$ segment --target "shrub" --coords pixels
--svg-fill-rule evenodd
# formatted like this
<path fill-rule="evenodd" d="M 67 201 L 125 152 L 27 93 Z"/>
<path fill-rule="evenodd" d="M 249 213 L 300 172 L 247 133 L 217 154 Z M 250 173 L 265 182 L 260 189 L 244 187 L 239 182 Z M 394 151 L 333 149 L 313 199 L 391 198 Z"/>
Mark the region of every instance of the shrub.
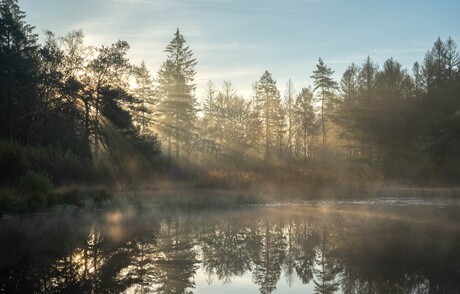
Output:
<path fill-rule="evenodd" d="M 252 185 L 255 180 L 255 174 L 250 171 L 236 171 L 232 172 L 226 171 L 220 169 L 216 169 L 210 171 L 202 176 L 198 181 L 197 187 L 204 188 L 233 188 L 248 189 Z"/>
<path fill-rule="evenodd" d="M 47 176 L 33 171 L 26 172 L 20 179 L 18 183 L 19 187 L 18 187 L 21 192 L 33 195 L 46 195 L 51 193 L 53 189 L 53 185 Z"/>

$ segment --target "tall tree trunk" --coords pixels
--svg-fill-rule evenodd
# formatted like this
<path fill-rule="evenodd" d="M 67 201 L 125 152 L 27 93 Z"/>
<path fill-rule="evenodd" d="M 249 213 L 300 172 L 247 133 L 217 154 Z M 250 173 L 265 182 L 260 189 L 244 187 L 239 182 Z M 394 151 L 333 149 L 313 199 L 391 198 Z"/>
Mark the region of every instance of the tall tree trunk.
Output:
<path fill-rule="evenodd" d="M 323 139 L 322 146 L 322 165 L 324 169 L 325 157 L 325 152 L 326 136 L 325 129 L 324 110 L 324 106 L 325 94 L 323 89 L 322 94 L 321 112 L 322 130 L 322 135 Z"/>
<path fill-rule="evenodd" d="M 99 156 L 99 98 L 97 93 L 97 96 L 95 106 L 95 116 L 94 129 L 95 141 L 94 156 L 96 161 L 98 160 Z"/>
<path fill-rule="evenodd" d="M 84 137 L 85 143 L 85 148 L 87 151 L 89 156 L 91 154 L 89 146 L 90 146 L 90 111 L 89 98 L 85 99 L 84 98 L 85 114 L 85 122 L 84 120 L 85 128 L 85 139 Z"/>

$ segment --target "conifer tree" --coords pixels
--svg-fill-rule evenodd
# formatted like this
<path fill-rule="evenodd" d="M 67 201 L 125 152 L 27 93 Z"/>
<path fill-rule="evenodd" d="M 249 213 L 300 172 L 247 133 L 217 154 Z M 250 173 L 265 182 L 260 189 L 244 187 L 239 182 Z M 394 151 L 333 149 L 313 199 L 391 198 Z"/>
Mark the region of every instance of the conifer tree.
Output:
<path fill-rule="evenodd" d="M 35 114 L 40 103 L 37 91 L 37 60 L 38 47 L 37 42 L 38 36 L 33 32 L 34 27 L 25 22 L 25 13 L 21 11 L 17 0 L 2 0 L 0 3 L 0 64 L 1 68 L 0 73 L 0 135 L 9 138 L 22 142 L 27 143 L 35 121 Z"/>
<path fill-rule="evenodd" d="M 201 126 L 199 142 L 199 146 L 203 154 L 203 159 L 206 151 L 210 152 L 211 154 L 218 155 L 218 150 L 216 140 L 216 136 L 218 131 L 217 127 L 216 108 L 216 100 L 218 92 L 213 82 L 208 80 L 204 92 L 203 115 L 202 119 L 200 121 Z"/>
<path fill-rule="evenodd" d="M 193 56 L 191 49 L 185 45 L 186 41 L 177 28 L 173 39 L 164 51 L 168 54 L 166 61 L 162 64 L 157 76 L 159 104 L 158 109 L 160 113 L 159 120 L 160 131 L 167 141 L 169 154 L 172 149 L 172 141 L 174 138 L 175 150 L 175 158 L 179 159 L 181 144 L 185 149 L 185 156 L 187 160 L 190 150 L 190 142 L 194 129 L 194 125 L 196 117 L 196 100 L 194 95 L 195 87 L 194 81 L 196 60 Z"/>
<path fill-rule="evenodd" d="M 352 63 L 343 74 L 341 79 L 339 88 L 341 96 L 338 104 L 339 106 L 334 117 L 334 122 L 338 124 L 341 128 L 339 135 L 345 142 L 345 151 L 347 160 L 350 157 L 353 150 L 354 144 L 352 133 L 356 131 L 356 109 L 359 93 L 359 75 L 360 69 L 356 64 Z"/>
<path fill-rule="evenodd" d="M 326 142 L 325 114 L 326 104 L 330 101 L 333 96 L 333 91 L 337 88 L 337 84 L 332 78 L 333 71 L 324 64 L 323 59 L 319 58 L 317 69 L 313 71 L 313 75 L 311 77 L 314 83 L 314 91 L 319 91 L 319 97 L 321 104 L 321 114 L 322 136 L 322 160 L 324 165 Z"/>
<path fill-rule="evenodd" d="M 154 109 L 156 100 L 155 94 L 153 88 L 153 81 L 147 68 L 144 61 L 141 66 L 137 68 L 134 74 L 136 83 L 137 85 L 133 92 L 135 99 L 133 113 L 133 120 L 139 130 L 140 134 L 145 134 L 150 131 L 150 127 L 154 120 Z"/>
<path fill-rule="evenodd" d="M 276 83 L 269 72 L 265 70 L 265 72 L 257 83 L 256 90 L 255 100 L 257 109 L 261 117 L 262 126 L 264 135 L 265 151 L 265 158 L 269 159 L 271 155 L 271 151 L 275 135 L 276 137 L 275 126 L 278 116 L 277 110 L 280 105 L 280 94 L 276 86 Z"/>

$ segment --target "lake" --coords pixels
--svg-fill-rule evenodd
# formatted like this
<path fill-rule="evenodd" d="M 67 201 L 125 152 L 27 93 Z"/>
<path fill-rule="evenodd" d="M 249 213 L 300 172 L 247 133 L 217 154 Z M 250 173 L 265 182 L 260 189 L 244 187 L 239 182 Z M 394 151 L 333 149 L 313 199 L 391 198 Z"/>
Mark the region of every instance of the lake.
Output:
<path fill-rule="evenodd" d="M 0 293 L 271 293 L 460 293 L 460 202 L 454 200 L 380 199 L 371 201 L 311 202 L 294 205 L 276 205 L 212 211 L 185 211 L 137 210 L 51 213 L 5 218 L 0 221 Z"/>

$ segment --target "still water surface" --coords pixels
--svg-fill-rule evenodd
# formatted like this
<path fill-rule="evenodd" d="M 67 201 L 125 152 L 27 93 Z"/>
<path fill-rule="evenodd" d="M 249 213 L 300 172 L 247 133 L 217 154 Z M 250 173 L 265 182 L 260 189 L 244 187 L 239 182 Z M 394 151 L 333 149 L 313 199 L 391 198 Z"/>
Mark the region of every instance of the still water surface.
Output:
<path fill-rule="evenodd" d="M 460 293 L 460 204 L 456 201 L 423 201 L 413 200 L 313 203 L 295 206 L 256 207 L 221 211 L 169 212 L 161 211 L 85 212 L 42 214 L 0 220 L 0 293 L 274 293 Z"/>

